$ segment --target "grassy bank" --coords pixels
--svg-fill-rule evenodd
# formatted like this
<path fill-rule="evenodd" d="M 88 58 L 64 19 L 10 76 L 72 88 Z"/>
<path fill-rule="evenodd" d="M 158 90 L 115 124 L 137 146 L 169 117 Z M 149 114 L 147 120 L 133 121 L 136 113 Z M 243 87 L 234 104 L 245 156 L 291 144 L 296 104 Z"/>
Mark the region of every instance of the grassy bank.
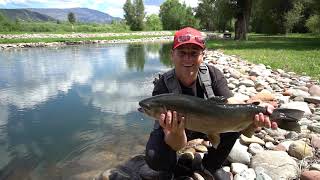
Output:
<path fill-rule="evenodd" d="M 127 36 L 127 35 L 125 36 L 117 36 L 99 37 L 81 38 L 27 38 L 29 39 L 24 38 L 18 39 L 20 38 L 14 39 L 0 39 L 0 44 L 22 43 L 28 43 L 43 42 L 47 43 L 52 42 L 73 42 L 89 40 L 113 40 L 132 39 L 138 39 L 152 37 L 160 37 L 163 35 L 133 35 Z"/>
<path fill-rule="evenodd" d="M 220 49 L 226 54 L 233 55 L 237 55 L 251 62 L 256 63 L 261 63 L 270 66 L 275 69 L 279 68 L 283 69 L 287 71 L 291 71 L 295 72 L 299 74 L 306 74 L 320 80 L 320 36 L 311 35 L 307 34 L 302 35 L 300 34 L 292 34 L 285 36 L 271 36 L 251 34 L 250 33 L 248 41 L 220 40 L 212 40 L 207 43 L 207 48 Z"/>
<path fill-rule="evenodd" d="M 116 22 L 109 24 L 84 23 L 77 23 L 72 26 L 70 23 L 66 22 L 30 22 L 19 21 L 17 22 L 13 22 L 6 20 L 2 20 L 2 22 L 0 17 L 0 34 L 8 34 L 6 33 L 12 34 L 12 32 L 19 33 L 56 33 L 87 32 L 93 32 L 91 33 L 97 32 L 101 33 L 106 32 L 128 32 L 130 31 L 129 26 L 122 22 Z"/>

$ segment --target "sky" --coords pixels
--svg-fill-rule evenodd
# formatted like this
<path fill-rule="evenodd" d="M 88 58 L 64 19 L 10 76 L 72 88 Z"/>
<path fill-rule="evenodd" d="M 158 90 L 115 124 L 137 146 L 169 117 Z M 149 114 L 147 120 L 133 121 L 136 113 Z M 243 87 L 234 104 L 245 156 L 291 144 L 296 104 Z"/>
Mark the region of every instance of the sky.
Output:
<path fill-rule="evenodd" d="M 0 0 L 0 8 L 10 9 L 21 8 L 73 8 L 77 7 L 88 8 L 100 11 L 108 14 L 112 16 L 117 17 L 123 18 L 123 5 L 126 0 Z M 144 0 L 145 11 L 147 15 L 154 14 L 159 14 L 160 5 L 166 0 Z M 192 7 L 196 7 L 198 3 L 198 0 L 179 0 L 180 2 L 184 2 L 188 5 Z"/>

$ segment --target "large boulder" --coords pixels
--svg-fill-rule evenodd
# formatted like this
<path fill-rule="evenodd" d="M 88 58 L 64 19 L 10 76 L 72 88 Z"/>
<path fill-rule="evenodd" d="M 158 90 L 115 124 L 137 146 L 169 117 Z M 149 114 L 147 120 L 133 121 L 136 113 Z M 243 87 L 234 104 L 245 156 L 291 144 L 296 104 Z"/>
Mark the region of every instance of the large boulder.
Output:
<path fill-rule="evenodd" d="M 299 169 L 298 165 L 286 152 L 280 151 L 264 151 L 258 153 L 254 156 L 252 158 L 251 163 L 251 167 L 254 169 L 259 168 L 263 168 L 265 173 L 269 175 L 272 179 L 295 179 L 299 177 Z"/>

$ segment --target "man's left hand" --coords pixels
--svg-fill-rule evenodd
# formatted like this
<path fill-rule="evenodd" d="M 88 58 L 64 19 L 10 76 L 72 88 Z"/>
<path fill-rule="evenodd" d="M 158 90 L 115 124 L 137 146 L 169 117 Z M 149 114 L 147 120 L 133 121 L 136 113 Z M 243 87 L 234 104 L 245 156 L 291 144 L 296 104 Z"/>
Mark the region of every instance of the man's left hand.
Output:
<path fill-rule="evenodd" d="M 254 119 L 254 123 L 257 128 L 262 127 L 270 128 L 271 127 L 273 129 L 277 129 L 278 126 L 276 122 L 272 122 L 269 117 L 268 115 L 264 115 L 263 113 L 258 113 L 260 114 L 256 114 Z M 272 114 L 272 113 L 274 109 L 273 105 L 267 104 L 265 106 L 267 109 L 268 114 Z"/>

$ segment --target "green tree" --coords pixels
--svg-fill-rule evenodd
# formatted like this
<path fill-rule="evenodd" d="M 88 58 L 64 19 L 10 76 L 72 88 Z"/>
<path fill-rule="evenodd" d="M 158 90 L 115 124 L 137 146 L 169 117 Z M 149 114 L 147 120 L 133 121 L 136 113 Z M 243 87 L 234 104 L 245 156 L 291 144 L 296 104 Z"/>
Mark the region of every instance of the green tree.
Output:
<path fill-rule="evenodd" d="M 292 32 L 294 25 L 296 25 L 300 20 L 303 16 L 302 14 L 304 10 L 304 6 L 301 1 L 297 1 L 293 4 L 293 8 L 289 10 L 289 11 L 284 14 L 284 20 L 285 18 L 284 26 L 286 30 L 286 33 Z"/>
<path fill-rule="evenodd" d="M 124 15 L 127 25 L 129 25 L 131 30 L 142 30 L 143 28 L 143 22 L 145 15 L 144 9 L 144 5 L 142 0 L 134 0 L 133 5 L 131 1 L 132 0 L 127 0 L 123 7 L 123 9 L 125 13 Z"/>
<path fill-rule="evenodd" d="M 69 12 L 68 14 L 68 18 L 69 24 L 70 22 L 72 26 L 72 30 L 74 30 L 74 23 L 76 22 L 76 18 L 74 13 L 73 12 Z"/>
<path fill-rule="evenodd" d="M 136 0 L 134 1 L 135 9 L 135 23 L 134 30 L 143 30 L 143 21 L 145 17 L 144 7 L 143 0 Z"/>
<path fill-rule="evenodd" d="M 158 15 L 156 14 L 152 14 L 146 17 L 145 29 L 147 30 L 158 31 L 162 30 L 162 24 L 160 19 Z"/>
<path fill-rule="evenodd" d="M 126 0 L 126 1 L 123 7 L 124 13 L 124 17 L 126 21 L 126 24 L 131 27 L 134 21 L 134 18 L 135 12 L 133 4 L 132 5 L 131 0 Z"/>
<path fill-rule="evenodd" d="M 187 7 L 185 3 L 181 4 L 178 0 L 166 0 L 160 7 L 160 11 L 159 15 L 162 23 L 163 25 L 163 29 L 168 30 L 174 30 L 179 29 L 186 26 L 191 26 L 195 28 L 199 28 L 199 21 L 193 16 L 193 12 L 191 8 Z"/>
<path fill-rule="evenodd" d="M 200 23 L 200 27 L 204 29 L 212 31 L 215 30 L 213 17 L 214 17 L 215 6 L 214 5 L 215 0 L 200 0 L 198 5 L 199 6 L 195 8 L 196 14 L 195 16 L 199 19 Z"/>
<path fill-rule="evenodd" d="M 234 27 L 235 27 L 235 40 L 247 40 L 247 35 L 250 19 L 251 14 L 252 0 L 237 0 L 232 2 L 234 3 L 236 8 L 235 12 L 235 16 L 236 20 Z"/>

